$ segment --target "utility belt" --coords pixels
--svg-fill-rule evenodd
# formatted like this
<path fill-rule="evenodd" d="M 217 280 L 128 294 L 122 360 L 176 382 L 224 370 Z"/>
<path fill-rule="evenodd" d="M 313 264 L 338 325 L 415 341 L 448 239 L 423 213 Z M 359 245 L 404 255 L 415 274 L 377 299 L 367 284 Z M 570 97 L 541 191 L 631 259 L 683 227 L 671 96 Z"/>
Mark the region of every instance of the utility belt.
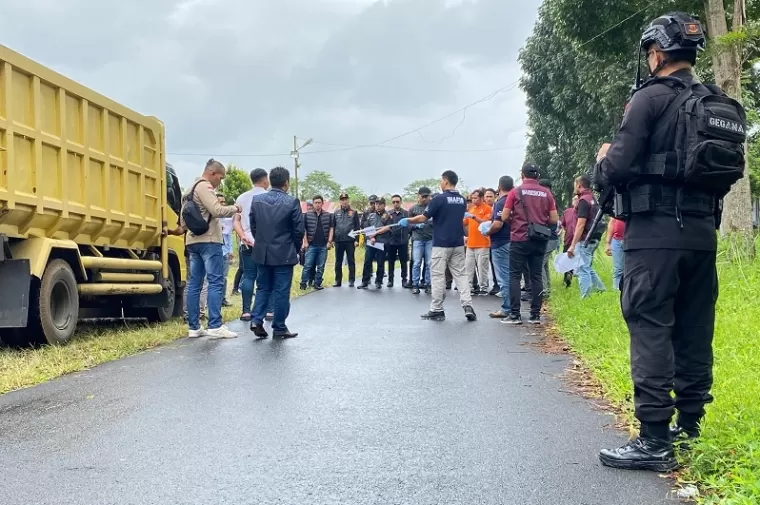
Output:
<path fill-rule="evenodd" d="M 652 213 L 664 208 L 676 209 L 681 215 L 701 217 L 714 216 L 719 204 L 716 195 L 684 186 L 677 186 L 662 184 L 640 184 L 626 189 L 624 192 L 616 192 L 614 200 L 614 217 L 621 220 L 625 220 L 633 214 Z"/>

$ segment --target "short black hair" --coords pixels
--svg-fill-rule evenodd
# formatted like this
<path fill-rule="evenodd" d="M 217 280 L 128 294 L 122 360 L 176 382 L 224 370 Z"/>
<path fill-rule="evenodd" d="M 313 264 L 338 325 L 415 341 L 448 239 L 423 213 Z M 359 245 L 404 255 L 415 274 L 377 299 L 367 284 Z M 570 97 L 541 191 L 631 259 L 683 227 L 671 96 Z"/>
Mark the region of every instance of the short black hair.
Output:
<path fill-rule="evenodd" d="M 500 190 L 506 192 L 511 191 L 514 187 L 514 179 L 510 176 L 501 176 L 498 183 Z"/>
<path fill-rule="evenodd" d="M 540 179 L 539 182 L 540 185 L 547 188 L 551 190 L 552 188 L 552 184 L 550 180 L 548 179 Z"/>
<path fill-rule="evenodd" d="M 319 200 L 324 203 L 324 198 L 320 195 L 316 195 L 310 200 L 313 202 L 317 200 Z"/>
<path fill-rule="evenodd" d="M 472 195 L 476 195 L 480 198 L 482 198 L 484 195 L 484 190 L 479 189 L 475 189 L 470 193 L 470 197 L 474 196 Z"/>
<path fill-rule="evenodd" d="M 494 195 L 498 192 L 495 189 L 491 188 L 487 188 L 486 190 L 485 188 L 485 193 L 490 192 L 492 192 Z"/>
<path fill-rule="evenodd" d="M 441 177 L 446 180 L 449 184 L 455 187 L 458 183 L 459 179 L 457 174 L 453 171 L 449 170 L 447 170 L 443 172 Z"/>
<path fill-rule="evenodd" d="M 269 177 L 270 183 L 273 188 L 278 189 L 282 189 L 289 182 L 290 176 L 288 169 L 278 166 L 270 170 Z"/>
<path fill-rule="evenodd" d="M 577 176 L 576 180 L 581 186 L 582 188 L 586 189 L 590 189 L 591 187 L 591 180 L 589 176 L 585 174 L 584 174 Z"/>
<path fill-rule="evenodd" d="M 397 194 L 395 194 L 391 196 L 392 199 L 397 198 L 401 200 L 402 200 L 402 199 L 401 195 Z"/>
<path fill-rule="evenodd" d="M 264 179 L 268 177 L 266 170 L 262 168 L 256 168 L 251 171 L 249 175 L 251 180 L 254 185 L 260 182 Z"/>

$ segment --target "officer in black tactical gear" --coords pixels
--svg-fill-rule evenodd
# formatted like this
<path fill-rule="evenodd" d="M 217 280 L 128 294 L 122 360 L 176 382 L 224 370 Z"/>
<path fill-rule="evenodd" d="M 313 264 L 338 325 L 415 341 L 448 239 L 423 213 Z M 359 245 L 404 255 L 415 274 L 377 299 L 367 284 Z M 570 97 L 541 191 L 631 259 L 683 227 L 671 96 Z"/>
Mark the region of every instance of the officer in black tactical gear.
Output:
<path fill-rule="evenodd" d="M 634 384 L 635 415 L 641 424 L 640 437 L 621 447 L 599 453 L 603 465 L 617 468 L 668 471 L 677 467 L 673 444 L 698 436 L 705 405 L 712 401 L 713 336 L 718 285 L 716 266 L 717 235 L 723 198 L 735 181 L 743 177 L 746 121 L 743 108 L 714 85 L 702 85 L 691 72 L 699 51 L 705 50 L 705 38 L 701 22 L 685 13 L 670 13 L 653 20 L 642 36 L 639 58 L 645 53 L 651 76 L 643 85 L 637 75 L 637 85 L 614 141 L 601 147 L 594 173 L 595 186 L 604 194 L 614 187 L 614 215 L 626 221 L 621 306 L 631 339 L 631 371 Z M 676 424 L 669 426 L 677 409 Z"/>

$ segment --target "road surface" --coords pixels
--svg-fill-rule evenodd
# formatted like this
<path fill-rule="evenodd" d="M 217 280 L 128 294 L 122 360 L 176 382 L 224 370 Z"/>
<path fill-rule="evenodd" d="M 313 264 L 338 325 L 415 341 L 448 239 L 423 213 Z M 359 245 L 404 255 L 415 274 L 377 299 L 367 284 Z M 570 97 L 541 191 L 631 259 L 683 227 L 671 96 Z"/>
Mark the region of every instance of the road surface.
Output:
<path fill-rule="evenodd" d="M 467 323 L 453 296 L 445 302 L 449 319 L 441 323 L 421 321 L 429 299 L 398 288 L 363 292 L 345 287 L 312 294 L 295 300 L 289 325 L 301 334 L 296 340 L 254 340 L 241 322 L 230 325 L 246 334 L 234 341 L 183 340 L 163 348 L 0 397 L 0 465 L 3 480 L 0 501 L 5 505 L 269 504 L 552 505 L 656 505 L 670 503 L 668 482 L 655 474 L 615 471 L 599 466 L 598 448 L 624 442 L 625 436 L 606 427 L 612 418 L 594 411 L 587 401 L 566 392 L 558 376 L 566 364 L 565 358 L 537 353 L 528 345 L 533 327 L 509 328 L 487 318 L 487 310 L 498 306 L 495 298 L 476 298 L 479 322 Z"/>

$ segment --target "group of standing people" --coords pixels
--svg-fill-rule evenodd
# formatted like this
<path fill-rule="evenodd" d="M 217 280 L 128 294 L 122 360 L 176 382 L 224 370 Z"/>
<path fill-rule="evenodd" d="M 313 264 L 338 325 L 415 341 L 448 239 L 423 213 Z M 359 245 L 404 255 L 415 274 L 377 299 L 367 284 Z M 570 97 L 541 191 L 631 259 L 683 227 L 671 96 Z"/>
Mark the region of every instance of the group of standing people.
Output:
<path fill-rule="evenodd" d="M 239 252 L 242 271 L 239 288 L 243 299 L 242 320 L 250 321 L 251 329 L 258 338 L 269 336 L 263 325 L 265 320 L 271 320 L 273 335 L 284 339 L 298 336 L 289 330 L 285 322 L 290 310 L 290 289 L 294 270 L 305 236 L 304 218 L 298 200 L 289 195 L 289 171 L 282 167 L 276 167 L 268 173 L 262 169 L 254 169 L 250 174 L 253 187 L 238 197 L 234 205 L 226 205 L 216 192 L 226 174 L 225 166 L 212 158 L 206 165 L 202 174 L 183 195 L 183 206 L 178 227 L 168 233 L 185 236 L 186 252 L 189 268 L 185 296 L 189 337 L 236 338 L 238 334 L 229 330 L 223 323 L 221 313 L 227 287 L 226 276 L 232 255 L 232 243 L 228 227 L 230 217 L 232 227 L 239 239 Z M 208 327 L 204 329 L 200 324 L 201 294 L 207 290 Z"/>

